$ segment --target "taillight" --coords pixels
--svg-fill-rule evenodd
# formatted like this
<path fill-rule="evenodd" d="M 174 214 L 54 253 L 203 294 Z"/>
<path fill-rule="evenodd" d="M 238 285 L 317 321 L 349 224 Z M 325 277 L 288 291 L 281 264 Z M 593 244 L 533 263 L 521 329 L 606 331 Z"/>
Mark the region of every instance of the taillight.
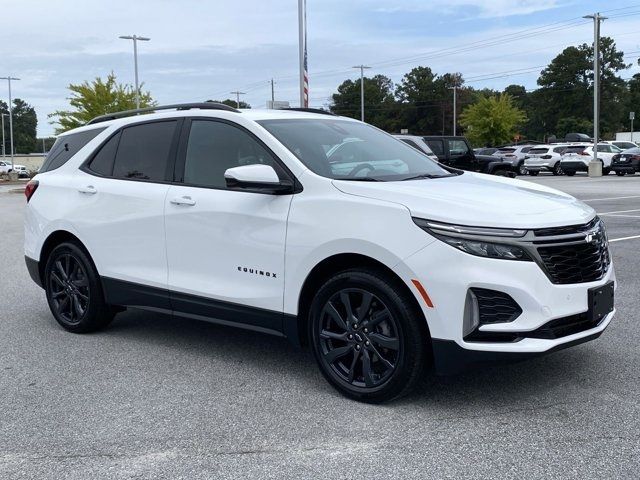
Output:
<path fill-rule="evenodd" d="M 620 155 L 618 154 L 617 154 L 612 157 L 612 161 L 616 161 L 616 160 L 620 159 Z"/>
<path fill-rule="evenodd" d="M 27 201 L 28 203 L 35 192 L 38 187 L 39 183 L 38 180 L 31 180 L 26 184 L 25 189 L 25 194 Z"/>
<path fill-rule="evenodd" d="M 579 155 L 587 156 L 591 156 L 588 152 L 584 151 L 583 151 L 579 153 L 581 154 Z"/>

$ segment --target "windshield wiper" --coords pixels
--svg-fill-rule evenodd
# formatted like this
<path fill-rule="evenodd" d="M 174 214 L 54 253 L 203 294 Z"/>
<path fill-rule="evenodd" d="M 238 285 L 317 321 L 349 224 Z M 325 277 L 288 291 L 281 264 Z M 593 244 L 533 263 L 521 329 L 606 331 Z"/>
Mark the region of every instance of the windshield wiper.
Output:
<path fill-rule="evenodd" d="M 424 179 L 434 179 L 455 176 L 455 174 L 446 174 L 442 175 L 428 174 L 421 174 L 419 175 L 413 176 L 405 178 L 404 177 L 401 181 L 411 180 Z"/>
<path fill-rule="evenodd" d="M 337 178 L 337 180 L 356 181 L 378 182 L 382 182 L 383 180 L 371 177 L 347 177 L 343 178 Z"/>

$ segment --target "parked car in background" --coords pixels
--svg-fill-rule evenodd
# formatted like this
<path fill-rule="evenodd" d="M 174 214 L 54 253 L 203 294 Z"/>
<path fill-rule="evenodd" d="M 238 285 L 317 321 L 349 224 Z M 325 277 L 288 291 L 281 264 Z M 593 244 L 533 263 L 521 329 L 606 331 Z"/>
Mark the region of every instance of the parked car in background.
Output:
<path fill-rule="evenodd" d="M 515 146 L 511 146 L 499 148 L 493 155 L 502 159 L 510 164 L 513 171 L 521 175 L 525 175 L 527 172 L 524 166 L 524 162 L 526 155 L 534 145 L 519 145 Z"/>
<path fill-rule="evenodd" d="M 499 149 L 497 148 L 477 148 L 473 150 L 476 155 L 492 155 Z"/>
<path fill-rule="evenodd" d="M 635 143 L 630 141 L 606 141 L 602 143 L 607 143 L 611 145 L 614 145 L 622 150 L 633 149 L 631 148 L 636 148 L 639 146 Z"/>
<path fill-rule="evenodd" d="M 0 173 L 8 173 L 12 171 L 16 171 L 20 177 L 25 178 L 29 177 L 29 172 L 26 166 L 17 164 L 14 163 L 13 168 L 10 161 L 5 160 L 0 161 Z"/>
<path fill-rule="evenodd" d="M 567 145 L 557 145 L 541 145 L 533 147 L 528 151 L 527 156 L 524 161 L 524 165 L 528 174 L 533 176 L 537 175 L 542 171 L 547 171 L 551 172 L 555 175 L 561 175 L 562 173 L 560 162 L 562 158 L 562 153 L 567 149 Z"/>
<path fill-rule="evenodd" d="M 562 155 L 561 168 L 564 173 L 569 176 L 575 175 L 576 171 L 588 171 L 588 166 L 589 162 L 593 157 L 593 145 L 576 144 L 568 146 Z M 598 158 L 602 163 L 602 172 L 604 176 L 610 174 L 613 156 L 622 152 L 619 148 L 613 145 L 603 143 L 598 145 Z"/>
<path fill-rule="evenodd" d="M 438 158 L 431 149 L 426 142 L 423 137 L 415 135 L 395 134 L 393 136 L 399 139 L 405 143 L 415 148 L 420 152 L 424 153 L 432 159 L 438 162 Z"/>
<path fill-rule="evenodd" d="M 622 176 L 629 174 L 633 175 L 636 172 L 640 171 L 640 147 L 635 147 L 623 151 L 613 156 L 611 168 L 617 175 Z"/>
<path fill-rule="evenodd" d="M 439 162 L 445 165 L 462 170 L 505 176 L 513 176 L 511 165 L 501 159 L 491 155 L 477 155 L 470 147 L 466 138 L 462 136 L 424 136 L 424 140 L 437 157 Z"/>
<path fill-rule="evenodd" d="M 565 135 L 564 142 L 581 143 L 589 144 L 587 143 L 592 142 L 593 142 L 593 138 L 586 134 L 580 133 L 569 133 Z"/>

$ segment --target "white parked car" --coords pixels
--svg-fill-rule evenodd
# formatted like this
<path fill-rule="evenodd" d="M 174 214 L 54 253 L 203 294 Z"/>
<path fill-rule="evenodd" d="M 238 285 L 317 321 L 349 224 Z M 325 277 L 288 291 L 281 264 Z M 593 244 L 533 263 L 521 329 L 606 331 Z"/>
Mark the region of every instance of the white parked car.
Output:
<path fill-rule="evenodd" d="M 590 160 L 594 158 L 593 149 L 593 145 L 575 144 L 569 144 L 563 153 L 560 165 L 563 172 L 569 176 L 573 176 L 578 171 L 588 171 L 588 165 Z M 621 152 L 619 148 L 614 145 L 603 143 L 598 145 L 598 158 L 602 164 L 602 171 L 603 175 L 608 175 L 611 170 L 611 165 L 613 156 Z"/>
<path fill-rule="evenodd" d="M 613 145 L 622 150 L 625 150 L 633 148 L 637 148 L 639 146 L 635 143 L 630 141 L 605 141 L 602 143 L 606 143 L 612 145 Z"/>
<path fill-rule="evenodd" d="M 23 165 L 13 163 L 13 168 L 10 160 L 2 159 L 4 160 L 0 160 L 0 173 L 8 173 L 12 171 L 16 171 L 20 177 L 28 177 L 29 173 L 28 169 Z"/>
<path fill-rule="evenodd" d="M 408 392 L 432 360 L 438 373 L 450 373 L 472 365 L 531 357 L 596 339 L 613 318 L 615 276 L 604 227 L 592 208 L 564 193 L 543 186 L 446 168 L 382 131 L 358 121 L 329 114 L 276 110 L 238 110 L 215 103 L 159 107 L 149 115 L 111 114 L 59 136 L 39 174 L 26 186 L 25 251 L 27 268 L 33 280 L 44 288 L 51 312 L 60 325 L 71 332 L 90 332 L 106 326 L 118 311 L 130 307 L 241 327 L 285 337 L 296 343 L 309 344 L 326 379 L 343 394 L 363 401 L 380 402 Z M 331 161 L 326 153 L 347 146 L 358 151 Z"/>
<path fill-rule="evenodd" d="M 528 151 L 527 156 L 524 161 L 524 165 L 529 175 L 537 175 L 542 171 L 547 171 L 551 172 L 555 175 L 561 175 L 562 173 L 560 162 L 562 154 L 567 147 L 567 145 L 550 144 L 552 145 L 541 145 L 533 147 Z"/>
<path fill-rule="evenodd" d="M 440 160 L 438 158 L 426 142 L 423 137 L 415 135 L 395 134 L 392 136 L 394 136 L 402 141 L 407 144 L 413 147 L 427 155 L 428 157 L 437 162 Z"/>
<path fill-rule="evenodd" d="M 503 147 L 498 149 L 493 155 L 502 158 L 506 162 L 510 163 L 514 171 L 521 175 L 526 175 L 527 171 L 524 164 L 524 161 L 530 149 L 535 147 L 533 145 L 516 145 L 518 146 Z"/>

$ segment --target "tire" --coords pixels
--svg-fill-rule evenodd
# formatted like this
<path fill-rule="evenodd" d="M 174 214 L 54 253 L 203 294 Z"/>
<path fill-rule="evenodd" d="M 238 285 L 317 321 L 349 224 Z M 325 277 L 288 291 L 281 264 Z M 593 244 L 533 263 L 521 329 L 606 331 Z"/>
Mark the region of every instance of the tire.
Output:
<path fill-rule="evenodd" d="M 95 331 L 105 327 L 114 319 L 115 311 L 105 301 L 101 283 L 95 266 L 83 248 L 73 242 L 66 242 L 57 246 L 51 251 L 45 266 L 44 284 L 49 307 L 56 321 L 65 329 L 74 333 L 85 333 Z"/>
<path fill-rule="evenodd" d="M 576 171 L 564 171 L 565 175 L 570 176 L 574 176 L 576 173 Z"/>
<path fill-rule="evenodd" d="M 511 173 L 507 170 L 501 169 L 499 169 L 492 172 L 493 175 L 505 177 L 509 177 L 509 173 Z"/>
<path fill-rule="evenodd" d="M 527 170 L 525 164 L 524 166 L 524 162 L 521 162 L 518 166 L 517 168 L 519 176 L 520 175 L 525 175 L 527 174 Z"/>
<path fill-rule="evenodd" d="M 530 176 L 537 176 L 539 175 L 539 171 L 535 171 L 533 170 L 528 172 Z"/>
<path fill-rule="evenodd" d="M 555 176 L 559 176 L 563 174 L 563 172 L 559 160 L 555 165 L 552 171 L 553 175 Z"/>
<path fill-rule="evenodd" d="M 409 392 L 420 378 L 424 367 L 431 361 L 430 340 L 424 318 L 410 293 L 396 280 L 377 270 L 369 268 L 354 268 L 338 273 L 327 281 L 318 291 L 310 306 L 308 326 L 310 343 L 322 374 L 338 391 L 349 398 L 371 403 L 379 403 L 397 398 Z"/>
<path fill-rule="evenodd" d="M 616 175 L 619 176 L 625 176 L 626 172 L 624 171 L 615 171 Z"/>

